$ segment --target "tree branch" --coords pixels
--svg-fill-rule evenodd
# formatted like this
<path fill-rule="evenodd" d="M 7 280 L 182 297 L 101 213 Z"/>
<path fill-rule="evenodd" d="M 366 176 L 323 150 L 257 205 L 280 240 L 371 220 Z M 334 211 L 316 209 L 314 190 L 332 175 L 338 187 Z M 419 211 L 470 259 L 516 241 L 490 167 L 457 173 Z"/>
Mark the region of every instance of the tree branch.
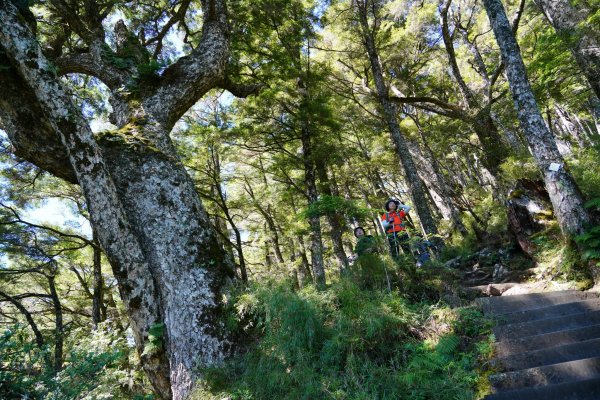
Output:
<path fill-rule="evenodd" d="M 391 96 L 389 100 L 401 104 L 413 104 L 417 107 L 453 118 L 465 121 L 470 121 L 471 118 L 468 112 L 462 108 L 435 98 L 426 96 L 406 97 Z M 419 103 L 429 103 L 441 108 L 442 110 L 429 107 L 429 108 Z"/>
<path fill-rule="evenodd" d="M 146 44 L 156 43 L 156 47 L 152 57 L 152 58 L 156 60 L 162 49 L 162 42 L 164 38 L 172 26 L 179 22 L 183 22 L 186 14 L 192 0 L 183 0 L 177 11 L 173 15 L 169 20 L 163 27 L 157 36 L 149 39 Z"/>
<path fill-rule="evenodd" d="M 0 86 L 2 90 L 2 96 L 0 96 L 0 125 L 7 133 L 11 143 L 14 147 L 14 154 L 57 176 L 71 183 L 77 183 L 77 179 L 65 149 L 32 90 L 13 67 L 0 73 Z M 0 65 L 11 65 L 11 61 L 0 48 Z"/>
<path fill-rule="evenodd" d="M 469 107 L 476 107 L 477 102 L 472 92 L 465 82 L 458 66 L 452 40 L 448 24 L 448 13 L 452 0 L 445 0 L 440 11 L 440 16 L 442 28 L 442 34 L 443 40 L 451 68 L 452 73 L 458 84 L 462 95 Z"/>
<path fill-rule="evenodd" d="M 0 202 L 0 206 L 8 210 L 12 213 L 16 220 L 12 221 L 4 222 L 0 221 L 0 225 L 6 225 L 18 223 L 31 227 L 40 229 L 48 231 L 65 238 L 70 238 L 77 239 L 92 247 L 96 247 L 96 244 L 92 241 L 86 238 L 79 235 L 73 234 L 68 234 L 60 231 L 51 227 L 36 224 L 23 220 L 15 209 Z"/>
<path fill-rule="evenodd" d="M 128 75 L 125 71 L 117 68 L 110 62 L 99 59 L 90 53 L 75 53 L 62 56 L 53 61 L 58 70 L 58 75 L 60 76 L 72 73 L 80 73 L 96 77 L 108 86 L 111 90 L 115 90 L 125 85 Z"/>
<path fill-rule="evenodd" d="M 235 96 L 239 98 L 245 98 L 249 96 L 258 94 L 259 92 L 265 85 L 261 83 L 248 84 L 244 84 L 236 83 L 231 81 L 229 76 L 226 76 L 217 86 L 228 91 Z"/>
<path fill-rule="evenodd" d="M 202 0 L 203 19 L 202 38 L 198 47 L 187 56 L 182 57 L 178 61 L 167 68 L 162 75 L 159 83 L 154 88 L 149 88 L 143 101 L 147 110 L 169 130 L 181 116 L 209 90 L 217 86 L 220 81 L 224 78 L 229 54 L 229 27 L 227 19 L 225 0 Z"/>
<path fill-rule="evenodd" d="M 0 297 L 2 297 L 8 301 L 12 304 L 23 314 L 32 330 L 34 334 L 38 348 L 43 349 L 44 344 L 44 340 L 43 336 L 37 326 L 31 314 L 17 299 L 1 291 L 0 292 Z"/>

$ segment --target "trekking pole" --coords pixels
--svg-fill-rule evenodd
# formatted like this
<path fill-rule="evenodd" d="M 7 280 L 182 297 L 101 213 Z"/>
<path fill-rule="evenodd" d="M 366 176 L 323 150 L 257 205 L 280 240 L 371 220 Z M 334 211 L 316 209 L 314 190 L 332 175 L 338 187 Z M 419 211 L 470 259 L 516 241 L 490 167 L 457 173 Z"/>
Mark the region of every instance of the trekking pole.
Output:
<path fill-rule="evenodd" d="M 391 294 L 391 285 L 389 277 L 386 266 L 385 267 L 385 263 L 386 262 L 382 263 L 386 277 L 387 285 L 389 294 L 390 292 Z"/>

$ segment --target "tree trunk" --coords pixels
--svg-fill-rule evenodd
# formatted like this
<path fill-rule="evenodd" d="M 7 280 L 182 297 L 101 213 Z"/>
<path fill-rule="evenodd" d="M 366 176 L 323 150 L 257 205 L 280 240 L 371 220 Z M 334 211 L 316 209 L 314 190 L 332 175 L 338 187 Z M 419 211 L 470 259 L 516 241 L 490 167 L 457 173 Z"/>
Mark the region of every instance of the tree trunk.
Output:
<path fill-rule="evenodd" d="M 323 257 L 323 247 L 321 233 L 320 217 L 317 215 L 311 215 L 309 218 L 309 224 L 311 231 L 311 260 L 313 276 L 316 285 L 321 289 L 325 287 L 325 275 Z M 305 122 L 302 128 L 302 139 L 303 157 L 305 176 L 305 182 L 307 193 L 308 205 L 314 204 L 318 199 L 318 194 L 316 185 L 315 168 L 312 153 L 312 147 L 310 135 Z"/>
<path fill-rule="evenodd" d="M 267 210 L 265 210 L 265 214 L 268 218 L 269 233 L 271 241 L 273 245 L 277 261 L 281 265 L 283 265 L 285 261 L 282 253 L 280 243 L 278 230 L 277 229 L 272 216 L 271 215 L 271 208 L 270 203 L 267 207 Z"/>
<path fill-rule="evenodd" d="M 229 350 L 229 342 L 224 336 L 223 326 L 220 320 L 220 290 L 228 276 L 233 277 L 233 264 L 221 248 L 193 184 L 182 164 L 178 161 L 175 150 L 167 135 L 161 135 L 153 131 L 163 129 L 157 124 L 148 123 L 140 126 L 130 123 L 129 128 L 141 131 L 136 137 L 162 137 L 162 142 L 154 146 L 143 142 L 128 146 L 110 146 L 111 133 L 99 139 L 112 176 L 135 232 L 145 250 L 153 278 L 159 291 L 165 329 L 168 340 L 166 350 L 169 355 L 171 368 L 170 377 L 174 398 L 182 398 L 190 391 L 194 381 L 193 369 L 200 365 L 208 365 L 222 360 Z"/>
<path fill-rule="evenodd" d="M 393 141 L 396 154 L 400 160 L 407 179 L 407 183 L 410 190 L 414 206 L 424 229 L 427 234 L 436 234 L 437 230 L 425 192 L 421 181 L 418 175 L 416 167 L 408 149 L 406 141 L 401 132 L 397 119 L 397 113 L 395 105 L 389 99 L 389 92 L 385 83 L 372 29 L 369 26 L 367 15 L 367 6 L 366 2 L 357 1 L 358 7 L 359 18 L 361 26 L 364 44 L 370 59 L 371 69 L 377 90 L 379 101 Z"/>
<path fill-rule="evenodd" d="M 161 89 L 158 94 L 143 104 L 145 109 L 160 114 L 170 110 L 165 127 L 136 108 L 129 114 L 121 115 L 122 129 L 101 136 L 101 150 L 88 126 L 57 78 L 55 68 L 46 59 L 31 32 L 24 26 L 11 2 L 0 0 L 0 43 L 23 82 L 19 83 L 26 90 L 13 95 L 36 99 L 42 112 L 37 118 L 46 118 L 60 140 L 86 198 L 92 222 L 113 269 L 130 321 L 142 365 L 159 397 L 181 399 L 190 392 L 196 375 L 195 367 L 221 361 L 230 348 L 220 318 L 220 290 L 231 271 L 231 262 L 221 249 L 192 183 L 181 163 L 169 138 L 170 127 L 203 90 L 208 90 L 205 83 L 195 86 L 186 81 Z M 151 328 L 160 333 L 162 326 L 165 333 L 158 339 L 165 344 L 157 350 L 144 352 Z M 177 103 L 175 96 L 193 89 L 190 96 Z M 211 50 L 217 53 L 220 42 L 211 41 Z M 215 31 L 214 20 L 203 29 Z M 193 63 L 194 57 L 188 58 L 182 62 Z"/>
<path fill-rule="evenodd" d="M 62 308 L 58 294 L 56 290 L 55 277 L 52 275 L 46 277 L 49 285 L 50 295 L 53 303 L 55 322 L 55 340 L 54 363 L 54 371 L 58 372 L 62 369 L 63 359 L 64 330 Z"/>
<path fill-rule="evenodd" d="M 103 321 L 106 317 L 106 308 L 104 304 L 104 300 L 103 291 L 104 285 L 102 273 L 101 259 L 102 253 L 98 239 L 97 234 L 93 231 L 93 241 L 95 245 L 93 248 L 93 286 L 92 297 L 93 295 L 92 304 L 92 320 L 94 329 L 97 329 L 99 323 Z"/>
<path fill-rule="evenodd" d="M 498 130 L 496 125 L 490 113 L 490 107 L 486 107 L 477 114 L 472 125 L 475 132 L 480 140 L 483 150 L 482 164 L 492 176 L 491 182 L 494 189 L 496 185 L 495 179 L 500 172 L 500 166 L 505 159 L 511 154 Z"/>
<path fill-rule="evenodd" d="M 306 261 L 306 256 L 302 257 L 301 251 L 297 251 L 297 247 L 293 238 L 289 238 L 290 262 L 292 269 L 292 276 L 296 279 L 297 287 L 301 289 L 308 283 L 310 282 L 309 270 L 308 263 L 304 261 Z"/>
<path fill-rule="evenodd" d="M 577 63 L 587 79 L 595 95 L 600 99 L 600 31 L 597 25 L 595 30 L 588 26 L 583 26 L 586 20 L 593 12 L 592 8 L 581 7 L 585 2 L 578 2 L 576 6 L 573 6 L 573 2 L 568 0 L 534 0 L 536 4 L 556 31 L 559 37 L 564 41 L 571 51 Z"/>
<path fill-rule="evenodd" d="M 532 235 L 546 228 L 546 224 L 547 214 L 551 207 L 548 195 L 541 181 L 534 182 L 529 180 L 521 179 L 517 183 L 514 189 L 508 194 L 507 207 L 508 224 L 518 243 L 521 248 L 528 256 L 532 257 L 537 245 L 530 239 Z"/>
<path fill-rule="evenodd" d="M 318 193 L 316 181 L 316 169 L 314 153 L 314 136 L 311 125 L 310 116 L 310 101 L 309 88 L 304 86 L 303 73 L 299 70 L 297 87 L 298 91 L 301 95 L 301 102 L 299 108 L 301 132 L 302 157 L 305 175 L 304 178 L 308 203 L 309 208 L 313 204 L 318 201 Z M 309 216 L 309 223 L 311 231 L 311 259 L 314 282 L 319 289 L 324 289 L 326 283 L 323 256 L 323 247 L 320 218 L 317 214 Z M 298 49 L 298 65 L 301 65 L 299 60 L 301 60 L 300 49 Z M 310 78 L 310 71 L 307 67 L 307 77 Z M 309 86 L 309 79 L 306 79 L 306 85 Z"/>
<path fill-rule="evenodd" d="M 568 136 L 568 133 L 566 133 L 561 125 L 561 121 L 554 118 L 550 109 L 546 109 L 546 120 L 548 128 L 554 139 L 558 150 L 561 156 L 570 156 L 573 152 L 570 143 L 563 138 Z"/>
<path fill-rule="evenodd" d="M 490 117 L 492 118 L 496 125 L 500 127 L 503 131 L 507 142 L 511 148 L 514 153 L 518 153 L 522 152 L 525 148 L 524 142 L 514 130 L 510 127 L 505 126 L 500 118 L 494 113 L 490 111 Z"/>
<path fill-rule="evenodd" d="M 346 227 L 345 226 L 343 218 L 339 213 L 332 215 L 327 213 L 326 217 L 331 229 L 330 235 L 332 240 L 334 254 L 336 255 L 338 267 L 341 272 L 349 267 L 349 262 L 343 247 L 342 235 Z M 321 159 L 316 164 L 316 170 L 319 177 L 321 191 L 324 195 L 333 196 L 332 185 L 329 179 L 326 168 Z"/>
<path fill-rule="evenodd" d="M 590 218 L 584 206 L 580 191 L 569 172 L 564 169 L 564 162 L 548 129 L 542 117 L 528 80 L 524 64 L 522 60 L 519 47 L 512 31 L 503 6 L 500 0 L 484 0 L 484 5 L 488 14 L 496 39 L 500 47 L 503 62 L 506 66 L 508 80 L 519 119 L 536 162 L 544 177 L 545 185 L 550 197 L 558 222 L 563 233 L 569 235 L 581 234 L 584 230 L 584 226 L 590 222 Z M 560 168 L 556 171 L 551 170 L 551 164 L 555 164 Z"/>
<path fill-rule="evenodd" d="M 301 260 L 300 267 L 303 272 L 301 273 L 301 279 L 305 279 L 305 282 L 314 281 L 306 252 L 306 248 L 303 237 L 299 235 L 298 240 L 298 250 Z"/>
<path fill-rule="evenodd" d="M 225 215 L 225 217 L 233 229 L 236 240 L 236 245 L 235 245 L 239 263 L 240 275 L 243 282 L 248 282 L 248 278 L 246 264 L 243 249 L 241 234 L 230 212 L 227 202 L 227 198 L 221 185 L 221 165 L 218 153 L 216 153 L 213 147 L 210 148 L 211 158 L 213 165 L 211 167 L 214 174 L 212 178 L 214 183 L 213 188 L 216 192 L 218 197 L 217 202 Z M 230 243 L 230 239 L 226 241 Z"/>
<path fill-rule="evenodd" d="M 470 119 L 470 124 L 481 142 L 483 153 L 482 165 L 488 170 L 492 177 L 492 186 L 496 186 L 495 178 L 500 172 L 499 167 L 509 154 L 509 149 L 504 143 L 491 116 L 491 105 L 480 105 L 475 95 L 468 86 L 463 78 L 457 62 L 452 40 L 454 35 L 450 33 L 448 22 L 448 13 L 452 0 L 445 0 L 440 11 L 440 19 L 442 30 L 442 36 L 449 62 L 451 72 L 458 85 L 466 107 L 475 117 Z"/>
<path fill-rule="evenodd" d="M 254 205 L 265 220 L 266 225 L 269 238 L 273 247 L 277 261 L 280 265 L 284 265 L 284 259 L 279 241 L 279 236 L 275 222 L 271 214 L 271 205 L 268 203 L 266 209 L 262 206 L 256 197 L 250 183 L 246 177 L 245 180 L 246 183 L 244 187 L 246 192 L 253 201 Z M 263 177 L 266 186 L 267 184 L 263 169 Z"/>
<path fill-rule="evenodd" d="M 89 208 L 92 223 L 107 254 L 111 260 L 115 277 L 119 280 L 122 297 L 130 317 L 138 351 L 142 353 L 144 343 L 148 336 L 148 329 L 161 320 L 155 283 L 148 272 L 148 265 L 137 237 L 133 233 L 112 180 L 92 133 L 54 74 L 53 68 L 45 58 L 28 28 L 22 26 L 16 11 L 10 2 L 2 0 L 0 10 L 2 46 L 23 80 L 22 87 L 33 84 L 22 91 L 21 96 L 36 99 L 38 107 L 49 117 L 49 123 L 58 135 L 84 194 Z M 168 368 L 164 351 L 142 359 L 142 364 L 157 392 L 165 399 L 171 396 Z"/>
<path fill-rule="evenodd" d="M 430 184 L 431 188 L 430 191 L 434 200 L 440 205 L 443 216 L 443 218 L 451 221 L 453 229 L 456 229 L 462 236 L 466 236 L 468 232 L 461 219 L 459 211 L 452 199 L 452 195 L 442 172 L 439 164 L 433 152 L 429 146 L 417 120 L 416 122 L 419 129 L 419 133 L 424 149 L 425 154 L 421 154 L 419 147 L 415 144 L 414 152 L 422 158 L 421 164 L 424 166 L 423 170 L 427 170 L 431 182 Z"/>
<path fill-rule="evenodd" d="M 236 240 L 236 248 L 238 255 L 239 265 L 241 278 L 243 282 L 248 282 L 247 268 L 246 267 L 245 258 L 243 252 L 243 246 L 240 232 L 236 225 L 232 223 L 232 228 L 233 228 Z"/>
<path fill-rule="evenodd" d="M 14 306 L 22 313 L 31 329 L 34 334 L 35 340 L 37 346 L 40 350 L 44 350 L 44 346 L 45 342 L 44 338 L 42 334 L 34 320 L 33 317 L 26 307 L 21 304 L 18 300 L 4 292 L 0 291 L 0 296 L 10 302 Z M 49 365 L 50 367 L 50 360 L 46 359 Z"/>

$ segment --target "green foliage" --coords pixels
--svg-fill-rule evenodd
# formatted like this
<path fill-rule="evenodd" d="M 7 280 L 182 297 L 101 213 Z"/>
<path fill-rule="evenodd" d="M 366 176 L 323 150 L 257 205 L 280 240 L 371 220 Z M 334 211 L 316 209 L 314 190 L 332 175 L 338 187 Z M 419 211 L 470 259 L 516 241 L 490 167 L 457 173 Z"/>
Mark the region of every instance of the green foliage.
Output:
<path fill-rule="evenodd" d="M 600 225 L 596 225 L 591 227 L 584 233 L 576 237 L 575 240 L 580 246 L 582 250 L 581 257 L 585 260 L 593 260 L 597 265 L 600 264 Z M 600 197 L 588 201 L 585 206 L 589 209 L 593 209 L 597 212 L 600 211 Z"/>
<path fill-rule="evenodd" d="M 467 307 L 451 311 L 442 309 L 440 324 L 448 321 L 453 328 L 450 332 L 442 336 L 436 341 L 429 340 L 413 345 L 414 356 L 408 365 L 406 377 L 412 385 L 415 395 L 408 398 L 423 399 L 437 398 L 448 399 L 471 399 L 480 398 L 485 392 L 481 392 L 481 386 L 485 391 L 487 378 L 482 376 L 481 371 L 477 370 L 476 365 L 484 365 L 486 361 L 492 358 L 493 352 L 492 343 L 494 339 L 491 333 L 492 321 L 484 317 L 480 310 L 472 307 Z"/>
<path fill-rule="evenodd" d="M 160 69 L 165 67 L 164 63 L 161 63 L 155 60 L 152 60 L 147 63 L 138 65 L 137 68 L 137 74 L 139 81 L 145 81 L 154 79 L 158 78 L 159 74 L 158 73 Z"/>
<path fill-rule="evenodd" d="M 27 327 L 18 325 L 4 329 L 0 338 L 0 357 L 2 368 L 0 368 L 0 397 L 7 398 L 17 398 L 26 394 L 30 394 L 34 395 L 38 392 L 36 388 L 39 382 L 43 382 L 48 380 L 50 375 L 46 361 L 50 353 L 48 348 L 39 349 L 28 333 Z M 34 375 L 28 371 L 35 371 Z"/>
<path fill-rule="evenodd" d="M 528 72 L 531 76 L 532 87 L 537 98 L 549 98 L 561 102 L 574 102 L 573 90 L 581 86 L 581 80 L 572 75 L 578 68 L 569 50 L 569 44 L 577 39 L 574 33 L 559 36 L 550 24 L 544 24 L 537 27 L 536 34 L 530 37 L 532 49 L 531 60 L 527 66 Z"/>
<path fill-rule="evenodd" d="M 107 44 L 104 44 L 102 48 L 102 55 L 112 64 L 117 68 L 122 69 L 126 69 L 130 68 L 135 65 L 135 60 L 131 57 L 123 57 L 119 56 L 114 52 L 112 50 Z"/>
<path fill-rule="evenodd" d="M 577 281 L 579 285 L 587 286 L 591 278 L 590 271 L 586 262 L 582 257 L 582 251 L 571 241 L 566 243 L 556 223 L 547 229 L 532 236 L 531 239 L 536 247 L 534 257 L 537 262 L 539 269 L 544 271 L 546 275 L 551 276 L 555 279 Z"/>
<path fill-rule="evenodd" d="M 314 216 L 321 216 L 338 214 L 348 218 L 364 219 L 373 214 L 370 210 L 358 205 L 357 201 L 346 199 L 338 196 L 322 195 L 317 201 L 307 206 L 308 207 L 299 214 L 303 217 L 307 219 Z"/>
<path fill-rule="evenodd" d="M 582 245 L 585 250 L 583 251 L 582 256 L 585 259 L 600 260 L 600 226 L 596 226 L 591 228 L 583 234 L 576 237 L 575 240 Z"/>
<path fill-rule="evenodd" d="M 592 147 L 578 150 L 568 161 L 569 168 L 585 197 L 589 199 L 600 198 L 600 148 L 596 147 Z"/>
<path fill-rule="evenodd" d="M 369 235 L 364 235 L 358 239 L 355 248 L 355 253 L 359 256 L 366 254 L 371 254 L 380 253 L 384 251 L 384 244 L 383 237 L 380 236 L 376 237 Z"/>
<path fill-rule="evenodd" d="M 233 299 L 240 320 L 248 321 L 248 315 L 252 315 L 252 324 L 244 323 L 246 335 L 259 336 L 247 353 L 222 366 L 205 371 L 206 380 L 202 382 L 203 387 L 193 395 L 192 399 L 220 398 L 229 396 L 233 399 L 398 399 L 457 399 L 475 398 L 474 391 L 479 378 L 474 366 L 482 348 L 464 342 L 462 335 L 480 335 L 487 327 L 476 312 L 465 312 L 464 323 L 462 315 L 446 309 L 445 313 L 455 320 L 456 333 L 448 332 L 442 337 L 424 341 L 416 334 L 437 309 L 426 304 L 411 304 L 397 292 L 390 293 L 385 290 L 364 290 L 351 280 L 343 279 L 325 291 L 317 291 L 312 286 L 295 293 L 286 284 L 255 285 Z"/>
<path fill-rule="evenodd" d="M 149 329 L 148 334 L 148 338 L 143 351 L 142 355 L 152 355 L 162 350 L 163 348 L 163 339 L 165 331 L 165 323 L 158 323 L 152 325 Z"/>
<path fill-rule="evenodd" d="M 475 363 L 472 354 L 463 354 L 460 350 L 460 337 L 451 334 L 443 337 L 434 345 L 426 342 L 410 346 L 410 360 L 402 377 L 403 382 L 411 391 L 403 398 L 412 399 L 475 399 L 475 394 L 473 388 L 478 382 L 478 374 L 472 369 Z"/>
<path fill-rule="evenodd" d="M 541 174 L 532 156 L 529 155 L 525 156 L 510 156 L 504 161 L 500 167 L 504 179 L 509 182 L 515 182 L 521 179 L 527 179 L 532 181 L 536 181 L 542 178 Z"/>
<path fill-rule="evenodd" d="M 52 400 L 61 400 L 85 398 L 106 398 L 121 399 L 130 398 L 131 392 L 127 393 L 120 389 L 130 383 L 130 374 L 124 367 L 129 350 L 117 333 L 106 325 L 91 333 L 86 329 L 79 329 L 71 333 L 70 339 L 65 345 L 66 350 L 64 368 L 57 373 L 51 366 L 51 347 L 39 349 L 28 333 L 28 328 L 17 325 L 3 331 L 0 341 L 0 357 L 2 364 L 0 371 L 0 398 L 19 398 L 24 395 L 30 398 Z"/>
<path fill-rule="evenodd" d="M 367 288 L 375 288 L 384 290 L 390 285 L 392 280 L 396 281 L 392 275 L 393 270 L 393 264 L 384 259 L 380 256 L 376 254 L 363 254 L 358 259 L 348 270 L 348 277 L 360 287 Z"/>

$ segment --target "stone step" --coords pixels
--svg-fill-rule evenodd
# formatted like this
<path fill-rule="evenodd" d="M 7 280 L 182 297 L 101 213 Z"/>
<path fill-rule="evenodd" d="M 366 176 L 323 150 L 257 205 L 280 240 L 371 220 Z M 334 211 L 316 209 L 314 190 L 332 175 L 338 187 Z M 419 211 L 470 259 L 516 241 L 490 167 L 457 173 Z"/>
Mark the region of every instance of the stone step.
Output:
<path fill-rule="evenodd" d="M 497 320 L 498 325 L 503 325 L 558 317 L 568 315 L 572 315 L 594 311 L 600 311 L 600 298 L 592 298 L 592 299 L 575 302 L 567 303 L 523 311 L 519 311 L 501 315 Z"/>
<path fill-rule="evenodd" d="M 554 305 L 569 303 L 590 299 L 598 298 L 598 293 L 594 292 L 584 292 L 573 290 L 568 291 L 563 291 L 539 293 L 535 293 L 511 296 L 503 296 L 484 298 L 479 301 L 483 310 L 486 315 L 499 315 L 516 312 L 546 307 Z"/>
<path fill-rule="evenodd" d="M 492 329 L 497 341 L 512 340 L 528 336 L 533 336 L 547 333 L 574 329 L 592 325 L 600 324 L 600 311 L 592 311 L 592 312 L 563 316 L 555 318 L 549 318 L 541 320 L 498 326 Z"/>
<path fill-rule="evenodd" d="M 513 371 L 572 361 L 595 357 L 600 357 L 600 339 L 593 339 L 585 341 L 561 346 L 551 347 L 544 349 L 515 354 L 502 358 L 497 358 L 492 361 L 493 365 L 498 367 L 503 371 Z"/>
<path fill-rule="evenodd" d="M 519 389 L 530 387 L 542 387 L 551 384 L 555 384 L 580 381 L 595 378 L 600 378 L 600 357 L 589 358 L 561 363 L 503 373 L 496 374 L 489 377 L 490 382 L 496 392 Z"/>
<path fill-rule="evenodd" d="M 495 353 L 498 358 L 509 356 L 510 354 L 538 350 L 555 346 L 560 346 L 568 344 L 575 343 L 592 339 L 600 338 L 600 324 L 597 324 L 569 330 L 565 330 L 554 332 L 533 336 L 529 336 L 517 339 L 498 342 L 494 343 Z"/>
<path fill-rule="evenodd" d="M 486 396 L 484 400 L 596 400 L 600 399 L 600 377 L 587 380 L 550 385 L 542 387 L 527 388 L 502 392 Z"/>

